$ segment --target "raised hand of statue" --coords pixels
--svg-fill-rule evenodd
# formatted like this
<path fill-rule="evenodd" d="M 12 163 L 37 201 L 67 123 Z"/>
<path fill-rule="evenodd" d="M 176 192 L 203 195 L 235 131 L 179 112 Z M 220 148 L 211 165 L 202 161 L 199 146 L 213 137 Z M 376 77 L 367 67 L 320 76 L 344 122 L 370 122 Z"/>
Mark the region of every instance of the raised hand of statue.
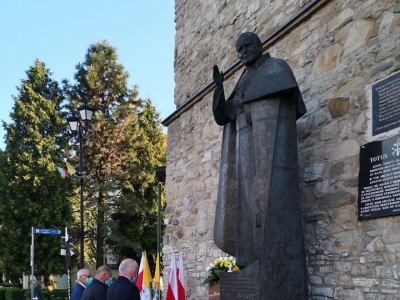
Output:
<path fill-rule="evenodd" d="M 213 80 L 216 85 L 216 86 L 221 87 L 223 85 L 224 77 L 222 70 L 220 73 L 218 66 L 216 65 L 214 65 L 213 70 Z"/>

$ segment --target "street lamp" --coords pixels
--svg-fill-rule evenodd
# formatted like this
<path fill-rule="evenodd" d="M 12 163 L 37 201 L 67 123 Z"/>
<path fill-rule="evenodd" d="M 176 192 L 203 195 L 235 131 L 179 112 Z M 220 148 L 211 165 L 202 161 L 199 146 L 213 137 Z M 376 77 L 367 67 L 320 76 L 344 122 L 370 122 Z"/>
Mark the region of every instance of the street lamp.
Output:
<path fill-rule="evenodd" d="M 79 166 L 80 190 L 80 229 L 79 233 L 80 243 L 80 269 L 84 268 L 84 240 L 85 236 L 84 227 L 83 201 L 83 187 L 84 183 L 83 170 L 83 140 L 87 133 L 85 129 L 92 117 L 94 110 L 92 106 L 86 102 L 78 108 L 81 118 L 79 118 L 75 115 L 73 115 L 67 119 L 72 134 L 78 138 L 80 147 Z"/>
<path fill-rule="evenodd" d="M 157 203 L 158 207 L 158 211 L 157 230 L 157 253 L 161 252 L 160 251 L 161 231 L 161 183 L 165 183 L 166 173 L 166 168 L 167 167 L 163 166 L 161 167 L 157 167 L 154 173 L 154 177 L 158 180 L 158 199 Z"/>

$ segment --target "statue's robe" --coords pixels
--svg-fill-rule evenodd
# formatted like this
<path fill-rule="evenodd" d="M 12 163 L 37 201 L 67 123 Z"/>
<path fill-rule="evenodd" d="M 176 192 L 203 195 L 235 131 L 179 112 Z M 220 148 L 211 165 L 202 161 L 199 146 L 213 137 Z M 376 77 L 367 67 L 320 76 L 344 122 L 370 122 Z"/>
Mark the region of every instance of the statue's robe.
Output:
<path fill-rule="evenodd" d="M 225 101 L 223 87 L 217 87 L 214 93 L 213 106 L 214 117 L 217 123 L 224 126 L 221 156 L 219 185 L 214 230 L 214 243 L 223 251 L 236 257 L 236 263 L 243 268 L 257 262 L 260 266 L 260 293 L 269 295 L 267 299 L 306 299 L 307 295 L 306 270 L 299 197 L 296 120 L 307 112 L 295 78 L 289 66 L 283 61 L 264 54 L 251 69 L 246 69 L 243 73 L 230 97 Z"/>

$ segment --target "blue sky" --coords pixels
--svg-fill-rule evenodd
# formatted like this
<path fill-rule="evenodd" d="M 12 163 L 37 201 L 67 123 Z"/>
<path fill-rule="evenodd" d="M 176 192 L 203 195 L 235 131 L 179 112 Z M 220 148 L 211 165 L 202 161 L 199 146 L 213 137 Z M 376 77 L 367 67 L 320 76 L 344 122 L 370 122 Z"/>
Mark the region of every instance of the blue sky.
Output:
<path fill-rule="evenodd" d="M 33 63 L 36 58 L 44 62 L 53 74 L 52 78 L 60 83 L 63 78 L 73 81 L 76 65 L 84 60 L 87 49 L 91 44 L 106 38 L 111 45 L 117 48 L 118 58 L 130 75 L 128 86 L 138 85 L 140 98 L 150 98 L 163 119 L 170 115 L 175 109 L 173 97 L 174 89 L 174 78 L 173 67 L 175 30 L 174 15 L 174 0 L 70 0 L 66 1 L 54 0 L 0 0 L 0 119 L 10 123 L 9 115 L 14 104 L 12 97 L 18 95 L 17 87 L 26 76 L 25 72 Z M 4 132 L 2 125 L 0 131 L 0 148 L 4 149 Z"/>

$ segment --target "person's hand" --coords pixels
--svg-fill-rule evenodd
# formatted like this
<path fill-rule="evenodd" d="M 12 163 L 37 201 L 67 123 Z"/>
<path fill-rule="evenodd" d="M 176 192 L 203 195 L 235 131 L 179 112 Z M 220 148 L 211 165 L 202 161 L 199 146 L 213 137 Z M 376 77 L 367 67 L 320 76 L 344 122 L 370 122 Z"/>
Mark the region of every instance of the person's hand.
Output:
<path fill-rule="evenodd" d="M 216 65 L 214 65 L 213 70 L 213 80 L 216 85 L 219 86 L 219 87 L 223 85 L 224 77 L 222 70 L 220 73 L 218 66 Z"/>

